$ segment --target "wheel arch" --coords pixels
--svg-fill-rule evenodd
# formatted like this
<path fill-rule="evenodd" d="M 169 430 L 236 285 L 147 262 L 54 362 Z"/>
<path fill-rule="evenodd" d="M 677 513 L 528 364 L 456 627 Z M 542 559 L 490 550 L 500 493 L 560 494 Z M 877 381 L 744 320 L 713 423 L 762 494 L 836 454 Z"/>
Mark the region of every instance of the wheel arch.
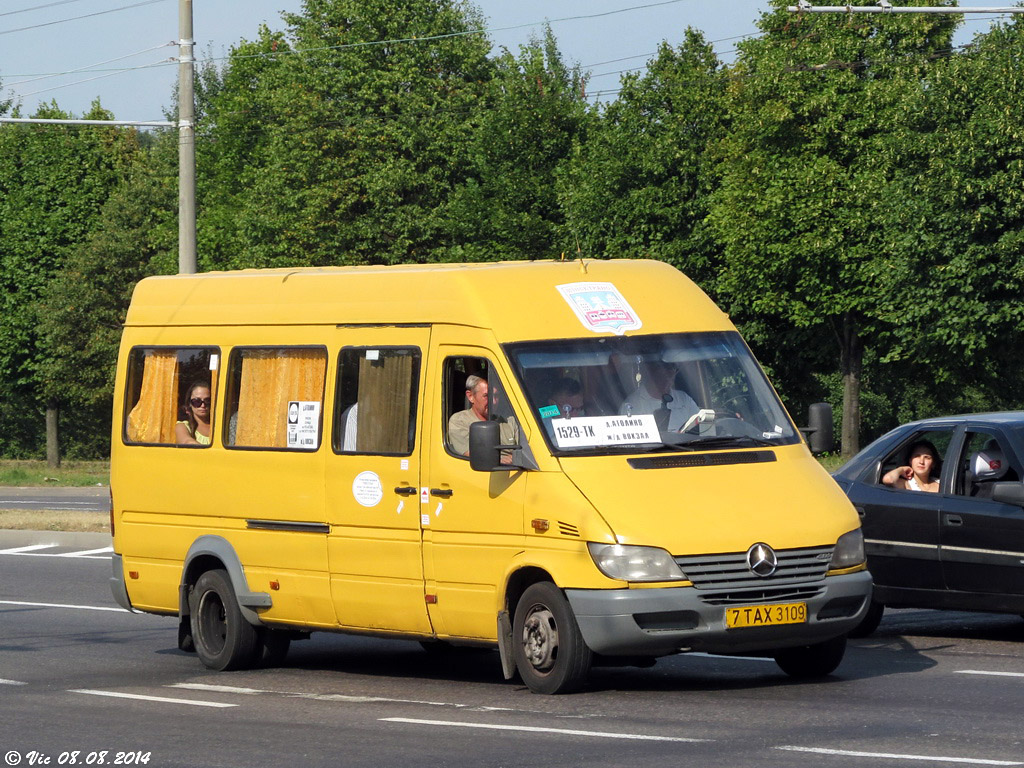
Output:
<path fill-rule="evenodd" d="M 179 615 L 183 618 L 190 615 L 189 594 L 201 575 L 208 570 L 224 569 L 227 573 L 243 616 L 253 626 L 263 626 L 256 609 L 272 607 L 272 600 L 269 592 L 250 592 L 241 561 L 232 544 L 222 537 L 213 535 L 205 535 L 196 539 L 191 546 L 184 560 L 181 580 L 179 588 Z"/>

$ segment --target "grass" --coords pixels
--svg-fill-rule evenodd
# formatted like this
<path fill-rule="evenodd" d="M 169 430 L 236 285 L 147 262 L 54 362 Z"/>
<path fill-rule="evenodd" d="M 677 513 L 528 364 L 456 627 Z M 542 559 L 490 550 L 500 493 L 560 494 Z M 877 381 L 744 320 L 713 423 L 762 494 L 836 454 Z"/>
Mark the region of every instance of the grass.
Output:
<path fill-rule="evenodd" d="M 61 511 L 57 512 L 35 511 L 0 511 L 0 529 L 13 530 L 57 531 L 72 532 L 109 532 L 109 515 L 93 512 Z"/>
<path fill-rule="evenodd" d="M 45 461 L 33 460 L 0 460 L 0 486 L 77 487 L 104 485 L 109 484 L 109 461 L 64 461 L 58 469 L 49 468 Z"/>

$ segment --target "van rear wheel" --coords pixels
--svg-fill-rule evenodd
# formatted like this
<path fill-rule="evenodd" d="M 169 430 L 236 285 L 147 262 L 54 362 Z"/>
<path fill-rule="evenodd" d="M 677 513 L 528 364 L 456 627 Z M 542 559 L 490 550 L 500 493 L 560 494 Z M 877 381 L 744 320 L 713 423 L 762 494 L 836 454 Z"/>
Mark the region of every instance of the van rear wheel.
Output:
<path fill-rule="evenodd" d="M 192 636 L 197 654 L 204 665 L 210 669 L 221 671 L 251 667 L 262 649 L 255 629 L 242 615 L 227 572 L 223 568 L 204 572 L 197 581 L 190 598 Z"/>
<path fill-rule="evenodd" d="M 847 640 L 845 635 L 826 641 L 800 647 L 783 649 L 775 652 L 774 657 L 779 667 L 790 676 L 803 679 L 828 676 L 836 669 L 844 657 Z"/>
<path fill-rule="evenodd" d="M 513 643 L 516 666 L 523 681 L 534 693 L 548 694 L 567 693 L 579 689 L 586 680 L 592 661 L 592 653 L 586 644 L 568 602 L 560 590 L 551 582 L 539 582 L 529 587 L 518 602 L 513 625 Z"/>

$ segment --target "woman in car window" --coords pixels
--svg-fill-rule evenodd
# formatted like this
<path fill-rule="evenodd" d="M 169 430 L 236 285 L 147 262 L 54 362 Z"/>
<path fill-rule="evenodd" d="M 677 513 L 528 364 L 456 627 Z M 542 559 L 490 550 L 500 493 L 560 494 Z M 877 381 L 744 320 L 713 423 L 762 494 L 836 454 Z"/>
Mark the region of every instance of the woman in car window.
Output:
<path fill-rule="evenodd" d="M 901 466 L 886 473 L 882 478 L 882 482 L 887 485 L 899 489 L 930 492 L 937 492 L 939 488 L 939 476 L 941 472 L 941 459 L 938 452 L 929 441 L 917 441 L 909 448 L 908 455 L 909 466 Z"/>
<path fill-rule="evenodd" d="M 211 404 L 211 392 L 208 384 L 198 380 L 190 386 L 187 392 L 184 408 L 186 419 L 177 422 L 175 426 L 176 443 L 180 445 L 211 445 L 211 426 L 210 422 Z"/>

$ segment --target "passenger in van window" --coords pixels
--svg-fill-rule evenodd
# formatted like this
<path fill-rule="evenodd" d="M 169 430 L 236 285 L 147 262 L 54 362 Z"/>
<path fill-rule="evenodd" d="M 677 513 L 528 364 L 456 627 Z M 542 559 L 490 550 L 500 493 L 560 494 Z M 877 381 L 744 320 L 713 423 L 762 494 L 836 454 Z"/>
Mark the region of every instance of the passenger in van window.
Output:
<path fill-rule="evenodd" d="M 939 477 L 941 473 L 941 458 L 938 452 L 930 442 L 923 440 L 912 444 L 907 454 L 909 464 L 898 467 L 886 473 L 882 478 L 883 484 L 899 489 L 932 492 L 939 492 Z"/>
<path fill-rule="evenodd" d="M 698 406 L 690 395 L 674 387 L 676 367 L 660 360 L 645 362 L 640 368 L 640 380 L 636 389 L 627 396 L 620 407 L 620 414 L 653 414 L 664 405 L 669 410 L 669 417 L 666 429 L 670 431 L 679 431 L 689 418 L 698 412 Z"/>
<path fill-rule="evenodd" d="M 487 380 L 477 375 L 468 375 L 466 382 L 466 398 L 471 406 L 450 416 L 448 427 L 448 436 L 450 445 L 455 453 L 465 456 L 469 456 L 469 428 L 473 422 L 487 420 L 489 407 L 488 402 L 489 389 Z"/>
<path fill-rule="evenodd" d="M 202 381 L 196 381 L 188 388 L 186 396 L 184 410 L 186 418 L 177 422 L 175 426 L 176 443 L 180 445 L 211 445 L 211 426 L 210 422 L 211 406 L 211 391 L 208 384 Z"/>
<path fill-rule="evenodd" d="M 477 421 L 488 421 L 490 392 L 488 382 L 485 378 L 475 375 L 469 375 L 466 381 L 466 397 L 471 407 L 451 415 L 448 425 L 448 439 L 453 451 L 462 456 L 469 456 L 469 430 L 471 425 Z M 500 420 L 500 439 L 502 444 L 512 445 L 516 443 L 518 438 L 517 424 Z M 512 462 L 512 453 L 503 451 L 500 460 L 504 465 Z"/>
<path fill-rule="evenodd" d="M 586 415 L 581 384 L 574 379 L 566 377 L 556 381 L 551 391 L 548 404 L 558 408 L 560 417 L 567 418 L 582 416 Z"/>

